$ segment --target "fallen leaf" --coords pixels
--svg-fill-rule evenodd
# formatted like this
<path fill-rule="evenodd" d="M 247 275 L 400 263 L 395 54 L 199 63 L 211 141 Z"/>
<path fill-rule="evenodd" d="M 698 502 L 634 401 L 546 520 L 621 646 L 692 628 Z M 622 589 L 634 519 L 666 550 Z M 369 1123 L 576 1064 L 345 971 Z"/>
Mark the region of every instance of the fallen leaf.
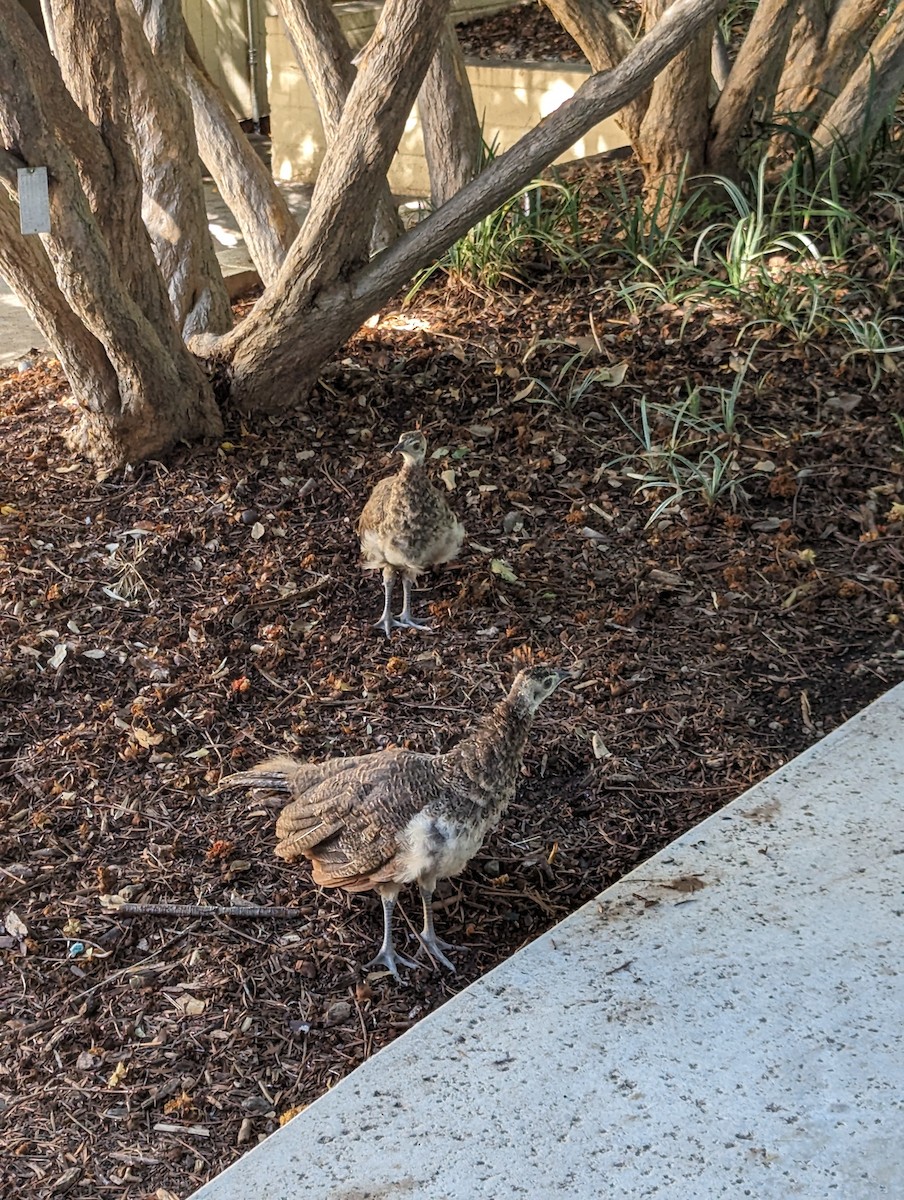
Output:
<path fill-rule="evenodd" d="M 612 753 L 605 744 L 602 738 L 598 732 L 594 732 L 592 736 L 592 748 L 595 758 L 600 759 L 604 759 L 612 757 Z"/>
<path fill-rule="evenodd" d="M 6 916 L 4 923 L 7 933 L 13 937 L 21 940 L 27 937 L 28 933 L 27 927 L 15 911 L 11 910 Z"/>
<path fill-rule="evenodd" d="M 199 1016 L 205 1011 L 207 1002 L 190 994 L 186 994 L 175 998 L 176 1007 L 186 1016 Z"/>
<path fill-rule="evenodd" d="M 126 1061 L 120 1061 L 115 1066 L 113 1071 L 108 1079 L 107 1086 L 112 1088 L 120 1085 L 127 1073 L 128 1067 Z"/>
<path fill-rule="evenodd" d="M 55 670 L 59 668 L 65 660 L 68 654 L 68 644 L 64 643 L 58 643 L 55 648 L 54 652 L 48 663 L 48 667 Z"/>
<path fill-rule="evenodd" d="M 141 746 L 146 749 L 160 744 L 163 739 L 163 734 L 159 733 L 151 733 L 139 727 L 131 727 L 131 733 L 133 738 Z"/>
<path fill-rule="evenodd" d="M 491 560 L 490 567 L 491 571 L 498 576 L 508 582 L 518 582 L 518 577 L 509 565 L 501 559 L 495 558 Z"/>

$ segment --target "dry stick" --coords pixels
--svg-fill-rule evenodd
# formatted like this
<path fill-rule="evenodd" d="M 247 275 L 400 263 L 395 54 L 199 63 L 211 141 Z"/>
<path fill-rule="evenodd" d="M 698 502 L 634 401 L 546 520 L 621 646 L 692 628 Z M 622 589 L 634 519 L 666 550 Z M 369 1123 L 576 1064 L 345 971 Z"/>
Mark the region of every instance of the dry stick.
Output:
<path fill-rule="evenodd" d="M 269 906 L 187 905 L 165 904 L 145 904 L 105 902 L 101 897 L 101 905 L 105 912 L 111 915 L 136 916 L 149 915 L 176 916 L 228 916 L 248 918 L 294 919 L 303 915 L 300 910 L 291 907 Z"/>

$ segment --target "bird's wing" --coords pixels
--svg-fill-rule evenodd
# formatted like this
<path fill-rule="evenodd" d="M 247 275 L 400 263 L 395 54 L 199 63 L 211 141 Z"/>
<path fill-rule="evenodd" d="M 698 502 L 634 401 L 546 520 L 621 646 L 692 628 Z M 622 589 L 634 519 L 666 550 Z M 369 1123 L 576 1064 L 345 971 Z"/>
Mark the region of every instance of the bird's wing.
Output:
<path fill-rule="evenodd" d="M 338 758 L 319 763 L 305 763 L 289 756 L 278 756 L 264 761 L 249 769 L 221 779 L 216 791 L 237 787 L 245 787 L 289 794 L 297 798 L 301 797 L 309 788 L 318 784 L 326 778 L 354 767 L 371 755 L 361 755 L 345 758 Z"/>
<path fill-rule="evenodd" d="M 284 809 L 277 820 L 277 856 L 289 860 L 304 856 L 312 860 L 314 881 L 324 886 L 340 886 L 350 891 L 365 890 L 394 878 L 400 833 L 430 797 L 434 773 L 432 756 L 403 751 L 388 751 L 361 757 L 357 765 L 322 780 Z"/>
<path fill-rule="evenodd" d="M 373 489 L 359 517 L 357 531 L 360 538 L 366 531 L 379 529 L 385 520 L 390 507 L 390 500 L 396 476 L 390 476 L 379 481 Z"/>

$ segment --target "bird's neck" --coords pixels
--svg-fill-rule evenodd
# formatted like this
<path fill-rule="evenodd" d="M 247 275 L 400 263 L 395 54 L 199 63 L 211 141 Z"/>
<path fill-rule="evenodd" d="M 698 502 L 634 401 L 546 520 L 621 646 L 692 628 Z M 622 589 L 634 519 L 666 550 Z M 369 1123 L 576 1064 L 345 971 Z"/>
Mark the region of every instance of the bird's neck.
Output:
<path fill-rule="evenodd" d="M 481 792 L 485 791 L 492 794 L 487 798 L 507 803 L 514 791 L 521 765 L 523 750 L 535 715 L 524 706 L 507 697 L 481 720 L 476 730 L 450 752 L 457 757 L 460 769 L 468 776 Z"/>
<path fill-rule="evenodd" d="M 419 473 L 423 468 L 423 462 L 416 459 L 408 455 L 402 454 L 402 465 L 398 473 L 400 477 L 408 477 Z"/>

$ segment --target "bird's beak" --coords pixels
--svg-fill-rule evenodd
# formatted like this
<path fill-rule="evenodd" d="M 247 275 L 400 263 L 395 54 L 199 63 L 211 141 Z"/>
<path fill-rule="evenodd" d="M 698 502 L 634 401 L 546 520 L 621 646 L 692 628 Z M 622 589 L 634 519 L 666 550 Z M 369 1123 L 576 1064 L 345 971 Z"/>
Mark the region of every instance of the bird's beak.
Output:
<path fill-rule="evenodd" d="M 560 683 L 567 679 L 574 678 L 571 669 L 557 668 L 555 669 Z"/>
<path fill-rule="evenodd" d="M 392 454 L 397 453 L 401 453 L 404 448 L 404 443 L 400 440 L 392 449 L 390 452 Z"/>

